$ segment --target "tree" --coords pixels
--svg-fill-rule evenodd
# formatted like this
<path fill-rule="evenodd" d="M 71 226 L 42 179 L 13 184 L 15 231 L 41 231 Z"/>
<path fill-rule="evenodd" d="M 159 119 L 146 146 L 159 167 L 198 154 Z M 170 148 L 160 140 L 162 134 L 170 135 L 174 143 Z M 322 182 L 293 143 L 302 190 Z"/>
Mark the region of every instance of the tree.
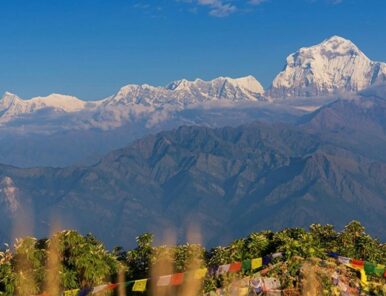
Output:
<path fill-rule="evenodd" d="M 15 275 L 13 272 L 12 261 L 13 263 L 13 256 L 8 246 L 9 245 L 6 245 L 6 249 L 4 251 L 0 251 L 0 295 L 5 296 L 10 296 L 15 294 Z"/>
<path fill-rule="evenodd" d="M 363 254 L 360 242 L 362 237 L 366 235 L 365 232 L 365 228 L 357 221 L 353 221 L 346 225 L 342 232 L 338 234 L 337 241 L 337 249 L 339 253 L 343 254 L 347 257 L 362 258 L 362 254 Z"/>
<path fill-rule="evenodd" d="M 264 256 L 265 255 L 270 252 L 276 251 L 271 249 L 271 241 L 273 233 L 269 231 L 265 231 L 263 232 L 255 233 L 255 232 L 250 234 L 244 241 L 243 252 L 243 259 L 251 259 Z"/>
<path fill-rule="evenodd" d="M 334 250 L 336 243 L 336 242 L 338 235 L 336 231 L 334 229 L 333 225 L 328 224 L 326 225 L 316 224 L 312 224 L 310 227 L 310 233 L 317 244 L 321 247 L 327 250 L 332 251 Z"/>
<path fill-rule="evenodd" d="M 202 267 L 204 260 L 204 253 L 205 251 L 203 247 L 197 244 L 192 244 L 186 243 L 188 244 L 179 245 L 175 247 L 174 252 L 174 270 L 177 272 L 182 272 L 194 268 L 198 268 Z"/>
<path fill-rule="evenodd" d="M 112 275 L 118 272 L 119 264 L 115 257 L 104 248 L 103 244 L 98 241 L 93 237 L 89 235 L 84 237 L 75 231 L 64 231 L 55 235 L 58 235 L 60 252 L 62 255 L 62 282 L 65 289 L 70 289 L 101 284 L 109 281 L 111 276 Z"/>
<path fill-rule="evenodd" d="M 43 285 L 44 281 L 45 269 L 46 251 L 37 247 L 38 239 L 31 237 L 27 237 L 23 239 L 17 239 L 14 246 L 15 252 L 12 263 L 14 272 L 15 282 L 15 295 L 19 295 L 21 296 L 35 294 L 39 292 Z"/>
<path fill-rule="evenodd" d="M 149 276 L 152 264 L 152 260 L 154 257 L 154 253 L 153 244 L 154 236 L 148 232 L 136 237 L 137 247 L 133 250 L 127 251 L 127 264 L 129 275 L 129 277 L 134 278 L 145 278 Z"/>

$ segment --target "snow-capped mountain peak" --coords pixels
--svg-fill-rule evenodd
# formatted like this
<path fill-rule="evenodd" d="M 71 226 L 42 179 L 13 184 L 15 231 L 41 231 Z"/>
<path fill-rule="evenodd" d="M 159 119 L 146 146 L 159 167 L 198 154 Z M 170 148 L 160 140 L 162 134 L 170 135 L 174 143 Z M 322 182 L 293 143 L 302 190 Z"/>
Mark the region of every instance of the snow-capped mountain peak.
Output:
<path fill-rule="evenodd" d="M 246 90 L 259 94 L 264 94 L 264 89 L 260 82 L 256 80 L 256 78 L 251 75 L 250 75 L 243 77 L 234 79 L 226 78 L 236 84 L 238 86 Z"/>
<path fill-rule="evenodd" d="M 0 101 L 0 113 L 3 115 L 5 111 L 11 108 L 19 108 L 22 104 L 23 106 L 23 100 L 18 97 L 18 96 L 14 94 L 9 92 L 5 92 L 3 96 Z"/>
<path fill-rule="evenodd" d="M 177 80 L 172 82 L 165 87 L 167 89 L 172 91 L 181 90 L 187 90 L 191 86 L 192 82 L 187 80 L 188 79 L 180 79 L 182 80 Z M 195 82 L 200 81 L 200 79 L 196 79 Z"/>
<path fill-rule="evenodd" d="M 360 50 L 352 41 L 339 36 L 335 35 L 323 41 L 321 44 L 314 46 L 317 50 L 319 47 L 323 49 L 332 53 L 339 53 L 343 55 L 350 54 L 364 54 Z"/>
<path fill-rule="evenodd" d="M 40 110 L 45 109 L 49 109 L 53 110 L 57 112 L 75 112 L 83 110 L 86 106 L 87 102 L 81 100 L 75 97 L 58 94 L 52 94 L 48 96 L 44 97 L 35 97 L 28 100 L 24 100 L 13 94 L 9 92 L 6 92 L 0 101 L 0 121 L 5 122 L 13 119 L 23 114 L 33 113 Z"/>
<path fill-rule="evenodd" d="M 210 81 L 205 81 L 201 79 L 197 79 L 193 81 L 190 81 L 185 79 L 174 81 L 167 85 L 166 89 L 174 91 L 191 91 L 196 88 L 206 89 L 211 88 L 217 88 L 226 84 L 230 85 L 234 87 L 239 88 L 245 91 L 261 95 L 265 92 L 262 86 L 253 76 L 249 75 L 249 76 L 239 78 L 235 78 L 225 77 L 221 76 Z"/>
<path fill-rule="evenodd" d="M 132 104 L 138 104 L 148 106 L 158 107 L 166 104 L 183 106 L 198 103 L 221 100 L 240 101 L 247 100 L 251 100 L 255 101 L 260 100 L 264 90 L 260 83 L 252 76 L 245 77 L 234 79 L 226 77 L 219 77 L 210 81 L 206 81 L 199 79 L 192 81 L 184 79 L 172 82 L 164 87 L 157 87 L 146 84 L 138 85 L 130 84 L 121 88 L 117 93 L 103 103 L 104 106 L 111 106 L 117 104 L 123 105 Z"/>
<path fill-rule="evenodd" d="M 167 90 L 173 91 L 175 96 L 190 104 L 194 103 L 194 96 L 198 102 L 204 102 L 214 100 L 237 101 L 255 101 L 264 100 L 262 96 L 264 94 L 264 90 L 262 86 L 253 76 L 249 76 L 238 78 L 233 78 L 221 76 L 209 81 L 198 79 L 191 81 L 184 79 L 173 82 L 166 86 Z"/>
<path fill-rule="evenodd" d="M 16 96 L 16 95 L 10 92 L 6 91 L 3 95 L 2 99 L 6 97 L 9 97 Z"/>
<path fill-rule="evenodd" d="M 30 104 L 35 104 L 39 108 L 53 108 L 67 112 L 74 112 L 82 110 L 86 106 L 86 102 L 72 96 L 65 95 L 53 93 L 45 97 L 35 97 L 29 100 L 24 101 Z"/>
<path fill-rule="evenodd" d="M 16 101 L 21 100 L 18 96 L 10 92 L 5 92 L 0 101 L 0 103 L 4 104 Z"/>
<path fill-rule="evenodd" d="M 302 48 L 287 57 L 286 65 L 283 71 L 276 76 L 268 93 L 273 97 L 319 96 L 330 95 L 340 91 L 349 92 L 355 92 L 366 88 L 375 83 L 386 81 L 386 64 L 372 61 L 351 41 L 338 36 L 333 36 L 316 45 Z"/>

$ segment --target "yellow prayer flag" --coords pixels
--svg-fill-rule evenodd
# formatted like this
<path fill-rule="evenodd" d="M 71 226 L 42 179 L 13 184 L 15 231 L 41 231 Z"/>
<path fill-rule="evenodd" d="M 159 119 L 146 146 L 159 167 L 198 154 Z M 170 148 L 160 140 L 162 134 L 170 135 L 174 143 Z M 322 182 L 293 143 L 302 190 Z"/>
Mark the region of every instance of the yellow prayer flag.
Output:
<path fill-rule="evenodd" d="M 146 289 L 147 279 L 144 279 L 140 280 L 136 280 L 132 289 L 132 291 L 140 292 L 144 292 Z"/>
<path fill-rule="evenodd" d="M 361 279 L 360 283 L 361 283 L 362 288 L 365 288 L 363 289 L 367 288 L 368 283 L 367 281 L 367 277 L 364 269 L 361 269 L 360 271 Z"/>
<path fill-rule="evenodd" d="M 366 273 L 364 268 L 363 267 L 359 267 L 350 263 L 345 265 L 351 268 L 360 272 L 360 283 L 363 289 L 366 289 L 368 285 Z"/>
<path fill-rule="evenodd" d="M 64 291 L 64 296 L 77 296 L 80 290 L 81 289 L 72 289 L 74 290 L 70 290 Z"/>
<path fill-rule="evenodd" d="M 198 279 L 196 280 L 204 278 L 207 272 L 207 268 L 200 268 L 202 269 L 198 269 L 194 271 L 194 279 Z"/>
<path fill-rule="evenodd" d="M 252 270 L 256 269 L 262 266 L 262 258 L 254 258 L 256 259 L 252 259 L 251 262 L 251 266 Z"/>
<path fill-rule="evenodd" d="M 244 288 L 239 288 L 238 291 L 239 292 L 235 295 L 240 296 L 247 296 L 249 292 L 249 288 L 247 287 L 242 287 Z"/>

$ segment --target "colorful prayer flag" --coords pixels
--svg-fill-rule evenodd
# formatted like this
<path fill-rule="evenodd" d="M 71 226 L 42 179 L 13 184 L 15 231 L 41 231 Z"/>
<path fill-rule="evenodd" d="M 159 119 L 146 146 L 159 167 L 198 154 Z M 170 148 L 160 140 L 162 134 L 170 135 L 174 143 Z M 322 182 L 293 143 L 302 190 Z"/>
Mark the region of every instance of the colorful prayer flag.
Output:
<path fill-rule="evenodd" d="M 339 256 L 340 255 L 334 252 L 330 252 L 329 251 L 328 256 L 335 258 L 338 258 Z"/>
<path fill-rule="evenodd" d="M 112 290 L 118 287 L 118 284 L 114 283 L 110 284 L 108 284 L 107 289 Z"/>
<path fill-rule="evenodd" d="M 70 290 L 64 291 L 64 296 L 77 296 L 80 290 L 81 289 L 74 289 Z"/>
<path fill-rule="evenodd" d="M 356 259 L 352 259 L 351 262 L 352 265 L 357 267 L 362 268 L 364 267 L 364 261 Z"/>
<path fill-rule="evenodd" d="M 351 260 L 350 258 L 341 256 L 338 256 L 338 262 L 340 262 L 342 264 L 349 264 Z"/>
<path fill-rule="evenodd" d="M 271 262 L 272 258 L 272 257 L 271 255 L 267 255 L 263 257 L 262 263 L 263 265 L 267 265 Z"/>
<path fill-rule="evenodd" d="M 364 268 L 365 272 L 368 274 L 373 274 L 375 270 L 375 265 L 369 262 L 365 261 Z"/>
<path fill-rule="evenodd" d="M 198 280 L 203 278 L 205 277 L 207 272 L 207 268 L 200 268 L 202 269 L 198 269 L 194 271 L 194 279 Z"/>
<path fill-rule="evenodd" d="M 93 288 L 92 293 L 92 294 L 96 294 L 103 291 L 104 289 L 105 291 L 108 287 L 108 284 L 103 284 L 105 285 L 100 285 Z"/>
<path fill-rule="evenodd" d="M 361 282 L 360 281 L 361 285 L 363 288 L 367 287 L 368 283 L 367 280 L 366 271 L 365 273 L 364 269 L 362 269 L 360 270 Z"/>
<path fill-rule="evenodd" d="M 241 270 L 242 266 L 241 262 L 237 262 L 230 264 L 229 271 L 230 272 L 237 272 Z"/>
<path fill-rule="evenodd" d="M 281 257 L 284 255 L 280 252 L 278 252 L 273 254 L 272 253 L 272 258 L 276 258 Z"/>
<path fill-rule="evenodd" d="M 254 258 L 256 259 L 252 259 L 251 264 L 251 269 L 253 270 L 258 268 L 262 266 L 263 264 L 263 259 L 261 258 Z"/>
<path fill-rule="evenodd" d="M 242 269 L 244 272 L 250 270 L 251 268 L 251 259 L 245 259 L 247 260 L 243 260 L 242 263 Z"/>
<path fill-rule="evenodd" d="M 87 288 L 84 288 L 81 290 L 80 291 L 77 295 L 78 296 L 85 296 L 89 295 L 92 291 L 94 289 L 90 288 L 86 287 Z"/>
<path fill-rule="evenodd" d="M 221 265 L 219 266 L 217 271 L 217 275 L 220 275 L 228 272 L 230 267 L 230 264 L 224 264 L 226 265 Z"/>
<path fill-rule="evenodd" d="M 382 276 L 384 272 L 385 268 L 385 266 L 383 265 L 377 264 L 374 270 L 375 275 L 380 276 Z"/>
<path fill-rule="evenodd" d="M 184 275 L 184 273 L 176 273 L 171 276 L 171 285 L 175 286 L 180 285 L 183 283 Z"/>
<path fill-rule="evenodd" d="M 144 292 L 146 290 L 147 280 L 148 279 L 144 279 L 140 280 L 137 280 L 135 281 L 133 286 L 132 291 L 137 292 Z"/>
<path fill-rule="evenodd" d="M 171 275 L 167 275 L 165 276 L 161 276 L 159 277 L 157 282 L 157 286 L 168 286 L 170 283 L 171 279 Z"/>

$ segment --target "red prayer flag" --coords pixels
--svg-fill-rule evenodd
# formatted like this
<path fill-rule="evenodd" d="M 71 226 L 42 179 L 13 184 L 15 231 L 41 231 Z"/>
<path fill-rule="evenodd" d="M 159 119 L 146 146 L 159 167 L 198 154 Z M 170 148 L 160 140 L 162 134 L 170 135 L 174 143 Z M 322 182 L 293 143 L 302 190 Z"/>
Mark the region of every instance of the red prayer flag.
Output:
<path fill-rule="evenodd" d="M 357 267 L 363 268 L 364 266 L 364 261 L 356 259 L 352 259 L 351 264 Z"/>
<path fill-rule="evenodd" d="M 114 283 L 116 284 L 108 284 L 107 289 L 111 289 L 110 290 L 114 289 L 118 287 L 118 284 Z"/>
<path fill-rule="evenodd" d="M 180 285 L 183 283 L 184 275 L 184 273 L 176 273 L 171 276 L 171 285 L 175 286 Z"/>
<path fill-rule="evenodd" d="M 242 267 L 242 263 L 240 262 L 234 262 L 236 263 L 231 263 L 230 265 L 229 272 L 236 272 L 240 271 Z"/>

